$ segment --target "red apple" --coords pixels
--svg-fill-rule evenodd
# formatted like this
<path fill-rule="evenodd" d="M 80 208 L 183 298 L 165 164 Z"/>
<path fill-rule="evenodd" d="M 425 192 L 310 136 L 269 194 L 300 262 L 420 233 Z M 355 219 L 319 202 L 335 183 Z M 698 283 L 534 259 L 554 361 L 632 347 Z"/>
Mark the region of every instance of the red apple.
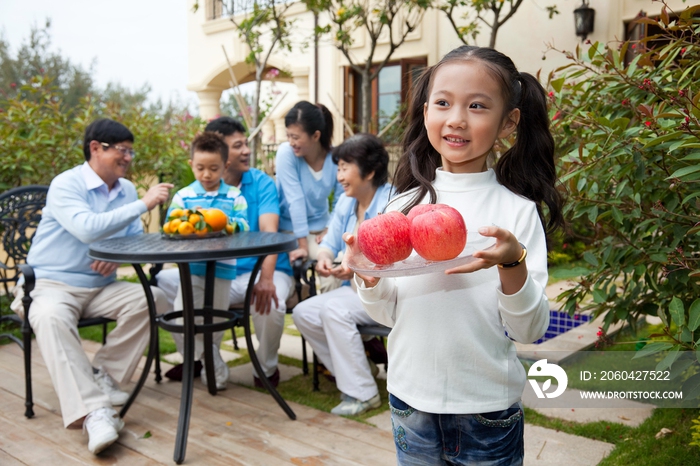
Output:
<path fill-rule="evenodd" d="M 361 223 L 358 229 L 357 235 L 358 245 L 364 256 L 372 262 L 379 265 L 386 265 L 406 259 L 412 252 L 410 237 L 411 224 L 405 215 L 399 212 L 395 211 L 378 215 Z"/>
<path fill-rule="evenodd" d="M 452 259 L 458 256 L 465 248 L 467 236 L 467 231 L 463 216 L 455 209 L 445 204 L 419 204 L 412 208 L 407 217 L 411 222 L 411 244 L 418 254 L 427 260 L 440 261 Z"/>

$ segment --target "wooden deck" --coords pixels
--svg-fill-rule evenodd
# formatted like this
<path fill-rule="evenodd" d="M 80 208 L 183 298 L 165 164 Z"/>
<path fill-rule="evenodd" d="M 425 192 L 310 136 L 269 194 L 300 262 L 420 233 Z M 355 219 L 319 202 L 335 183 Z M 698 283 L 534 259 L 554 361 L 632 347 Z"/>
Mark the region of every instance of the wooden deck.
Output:
<path fill-rule="evenodd" d="M 365 465 L 380 466 L 396 464 L 393 440 L 390 433 L 371 426 L 292 403 L 290 405 L 297 415 L 297 420 L 291 421 L 268 394 L 231 384 L 216 396 L 209 395 L 201 384 L 196 382 L 185 464 L 190 465 Z M 24 378 L 21 349 L 14 344 L 0 345 L 0 465 L 102 465 L 106 464 L 145 465 L 174 464 L 173 453 L 179 406 L 181 385 L 165 381 L 157 385 L 151 376 L 125 418 L 125 426 L 118 441 L 97 457 L 87 451 L 87 436 L 78 429 L 64 429 L 57 399 L 38 348 L 33 355 L 33 383 L 35 403 L 35 418 L 24 418 Z M 90 357 L 96 345 L 86 341 L 84 345 Z"/>

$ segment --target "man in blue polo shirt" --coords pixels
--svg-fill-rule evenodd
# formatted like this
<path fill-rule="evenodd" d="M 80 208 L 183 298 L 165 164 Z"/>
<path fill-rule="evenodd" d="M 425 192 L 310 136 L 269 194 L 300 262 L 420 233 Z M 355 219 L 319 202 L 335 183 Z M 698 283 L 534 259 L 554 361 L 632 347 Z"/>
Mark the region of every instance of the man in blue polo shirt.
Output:
<path fill-rule="evenodd" d="M 239 187 L 248 204 L 248 221 L 251 231 L 277 232 L 279 223 L 279 202 L 274 180 L 262 171 L 250 167 L 250 152 L 243 124 L 229 117 L 220 117 L 210 122 L 204 130 L 220 133 L 229 147 L 229 157 L 223 180 L 229 185 Z M 253 291 L 253 306 L 252 317 L 258 344 L 256 352 L 263 370 L 274 386 L 279 383 L 278 352 L 283 331 L 286 308 L 285 302 L 293 292 L 293 274 L 287 254 L 266 256 Z M 230 305 L 243 304 L 247 286 L 256 258 L 237 259 L 237 277 L 231 282 Z M 157 274 L 158 286 L 165 292 L 172 309 L 179 281 L 178 269 L 166 269 Z M 215 376 L 218 389 L 225 389 L 228 378 L 228 369 L 218 350 L 221 336 L 215 340 L 214 356 Z M 181 379 L 181 368 L 177 366 L 165 375 L 176 380 Z M 255 387 L 264 387 L 254 373 Z M 204 372 L 201 379 L 206 380 Z"/>
<path fill-rule="evenodd" d="M 130 381 L 149 339 L 149 316 L 146 298 L 140 285 L 116 280 L 116 270 L 119 264 L 91 259 L 87 256 L 90 243 L 109 238 L 132 236 L 143 232 L 140 215 L 167 201 L 172 184 L 161 183 L 153 187 L 140 199 L 133 184 L 124 178 L 134 156 L 134 135 L 123 125 L 110 119 L 99 119 L 86 128 L 83 144 L 85 162 L 56 176 L 49 187 L 46 204 L 26 261 L 33 267 L 37 279 L 29 314 L 29 320 L 58 397 L 65 427 L 83 427 L 89 435 L 88 449 L 95 455 L 116 441 L 124 423 L 112 407 L 126 403 L 128 394 L 120 390 L 117 384 Z M 77 327 L 78 319 L 104 317 L 116 320 L 117 324 L 91 362 L 82 348 Z M 163 292 L 154 288 L 157 313 L 165 312 L 167 304 Z M 21 287 L 16 287 L 12 309 L 19 314 L 23 313 Z"/>

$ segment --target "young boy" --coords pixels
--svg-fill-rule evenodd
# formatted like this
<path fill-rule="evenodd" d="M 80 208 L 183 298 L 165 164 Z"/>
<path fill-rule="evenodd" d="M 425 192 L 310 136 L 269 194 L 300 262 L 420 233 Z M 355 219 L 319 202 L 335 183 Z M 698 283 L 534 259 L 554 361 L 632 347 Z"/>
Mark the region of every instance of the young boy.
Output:
<path fill-rule="evenodd" d="M 247 220 L 247 203 L 239 188 L 227 185 L 222 179 L 225 168 L 228 163 L 228 146 L 220 136 L 213 132 L 204 132 L 195 138 L 192 144 L 189 163 L 195 176 L 196 181 L 176 193 L 168 210 L 168 217 L 173 209 L 218 208 L 227 214 L 231 222 L 236 223 L 239 231 L 249 231 Z M 229 309 L 229 291 L 232 280 L 236 278 L 235 259 L 217 262 L 213 305 L 215 309 Z M 229 377 L 228 366 L 223 362 L 219 349 L 224 332 L 215 332 L 213 336 L 215 377 L 217 389 L 224 390 Z M 206 263 L 190 263 L 195 308 L 202 308 L 204 300 L 204 294 Z M 195 359 L 202 360 L 204 352 L 202 334 L 197 334 L 195 341 Z M 182 291 L 179 286 L 175 304 L 175 309 L 182 309 Z M 174 334 L 173 336 L 179 351 L 183 353 L 182 335 Z M 201 381 L 206 384 L 206 372 L 202 370 Z"/>

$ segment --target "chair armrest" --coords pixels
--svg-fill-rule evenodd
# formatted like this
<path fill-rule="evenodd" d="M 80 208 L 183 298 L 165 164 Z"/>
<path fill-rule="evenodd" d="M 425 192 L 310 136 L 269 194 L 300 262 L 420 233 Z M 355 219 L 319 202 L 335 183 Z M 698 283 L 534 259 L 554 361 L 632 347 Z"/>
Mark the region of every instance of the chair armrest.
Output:
<path fill-rule="evenodd" d="M 36 280 L 35 274 L 32 267 L 28 264 L 19 264 L 18 267 L 23 275 L 24 277 L 24 285 L 23 283 L 24 294 L 27 295 L 33 290 L 35 286 Z"/>

